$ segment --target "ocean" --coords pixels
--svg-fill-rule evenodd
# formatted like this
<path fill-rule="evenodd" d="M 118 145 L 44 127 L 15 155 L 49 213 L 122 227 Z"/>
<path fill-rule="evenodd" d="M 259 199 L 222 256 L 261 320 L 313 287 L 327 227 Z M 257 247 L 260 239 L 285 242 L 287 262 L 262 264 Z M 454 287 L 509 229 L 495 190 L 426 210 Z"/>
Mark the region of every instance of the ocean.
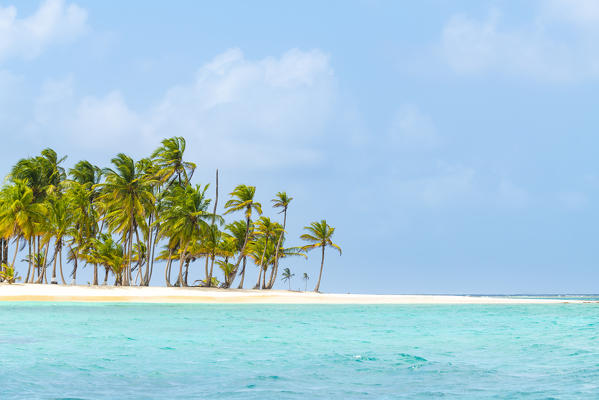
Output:
<path fill-rule="evenodd" d="M 0 303 L 0 399 L 399 399 L 599 399 L 599 304 L 510 305 L 245 305 L 63 303 Z"/>

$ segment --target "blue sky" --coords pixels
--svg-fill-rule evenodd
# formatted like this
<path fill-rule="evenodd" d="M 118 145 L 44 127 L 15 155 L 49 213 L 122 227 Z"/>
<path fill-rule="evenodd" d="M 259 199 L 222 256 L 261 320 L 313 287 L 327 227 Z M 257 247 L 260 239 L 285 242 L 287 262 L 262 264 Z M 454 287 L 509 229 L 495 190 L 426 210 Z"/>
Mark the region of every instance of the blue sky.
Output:
<path fill-rule="evenodd" d="M 126 2 L 117 6 L 109 2 L 47 0 L 10 2 L 0 1 L 0 169 L 5 173 L 18 158 L 33 155 L 48 146 L 68 156 L 67 166 L 85 158 L 105 166 L 113 155 L 122 151 L 139 158 L 150 153 L 163 137 L 182 135 L 188 139 L 188 158 L 198 164 L 197 183 L 209 182 L 218 166 L 223 188 L 228 191 L 240 182 L 258 186 L 257 197 L 265 206 L 276 191 L 285 190 L 295 198 L 289 210 L 289 235 L 297 237 L 310 221 L 325 218 L 337 228 L 336 240 L 344 249 L 343 256 L 328 253 L 322 287 L 324 291 L 392 293 L 512 293 L 597 292 L 599 265 L 596 251 L 599 189 L 597 86 L 599 70 L 599 3 L 591 0 L 503 1 L 424 1 L 252 2 Z M 288 264 L 298 276 L 306 271 L 315 278 L 320 260 L 315 253 L 307 262 L 297 258 Z"/>

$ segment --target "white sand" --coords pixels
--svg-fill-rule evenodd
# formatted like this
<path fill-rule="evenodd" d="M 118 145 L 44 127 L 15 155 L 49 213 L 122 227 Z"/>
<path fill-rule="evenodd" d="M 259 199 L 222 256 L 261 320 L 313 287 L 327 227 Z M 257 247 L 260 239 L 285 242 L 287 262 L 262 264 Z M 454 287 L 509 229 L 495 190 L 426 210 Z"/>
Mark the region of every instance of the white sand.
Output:
<path fill-rule="evenodd" d="M 83 286 L 41 285 L 31 284 L 0 284 L 0 301 L 52 301 L 116 302 L 169 303 L 212 303 L 313 304 L 543 304 L 584 303 L 577 300 L 521 299 L 514 299 L 491 297 L 450 296 L 444 295 L 379 295 L 357 294 L 321 294 L 310 292 L 299 292 L 279 290 L 252 290 L 192 288 L 143 287 Z"/>

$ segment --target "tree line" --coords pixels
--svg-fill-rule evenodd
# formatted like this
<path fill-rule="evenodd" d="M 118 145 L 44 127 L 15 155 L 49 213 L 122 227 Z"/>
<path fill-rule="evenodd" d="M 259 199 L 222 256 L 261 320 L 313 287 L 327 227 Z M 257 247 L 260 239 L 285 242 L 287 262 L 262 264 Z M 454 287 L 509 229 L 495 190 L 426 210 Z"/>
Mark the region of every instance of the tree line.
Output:
<path fill-rule="evenodd" d="M 282 217 L 279 222 L 263 215 L 262 205 L 255 200 L 256 187 L 247 185 L 236 186 L 225 203 L 223 215 L 216 214 L 219 198 L 218 169 L 215 178 L 214 200 L 208 196 L 210 185 L 195 185 L 191 183 L 197 165 L 184 159 L 186 143 L 182 136 L 164 139 L 151 156 L 137 161 L 122 153 L 111 159 L 111 167 L 101 168 L 87 161 L 79 161 L 67 172 L 62 165 L 66 157 L 60 158 L 53 149 L 44 149 L 39 156 L 21 159 L 12 168 L 0 193 L 0 281 L 13 282 L 20 278 L 15 270 L 18 254 L 26 249 L 27 272 L 22 281 L 29 283 L 59 283 L 66 284 L 63 262 L 72 264 L 70 275 L 75 284 L 78 268 L 90 265 L 93 269 L 92 285 L 107 284 L 111 275 L 114 285 L 131 285 L 148 286 L 154 273 L 156 260 L 165 262 L 163 274 L 166 286 L 197 286 L 231 288 L 237 279 L 237 288 L 244 288 L 248 260 L 258 268 L 258 279 L 253 289 L 271 289 L 277 280 L 280 260 L 292 257 L 307 257 L 308 251 L 321 249 L 320 273 L 314 290 L 319 291 L 327 246 L 341 252 L 341 248 L 331 240 L 335 230 L 324 220 L 311 222 L 300 237 L 306 243 L 301 246 L 288 246 L 286 242 L 287 211 L 293 198 L 280 191 L 272 200 L 272 206 Z M 204 280 L 188 281 L 190 268 L 196 265 L 203 267 Z M 282 279 L 290 280 L 290 271 L 286 269 Z M 242 217 L 227 223 L 225 217 Z"/>

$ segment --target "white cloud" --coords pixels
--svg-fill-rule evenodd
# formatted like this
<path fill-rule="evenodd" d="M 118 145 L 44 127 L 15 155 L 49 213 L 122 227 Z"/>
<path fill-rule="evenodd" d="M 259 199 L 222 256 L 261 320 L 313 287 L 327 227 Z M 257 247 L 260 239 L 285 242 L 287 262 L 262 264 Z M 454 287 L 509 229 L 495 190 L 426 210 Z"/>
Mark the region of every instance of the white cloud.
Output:
<path fill-rule="evenodd" d="M 255 61 L 246 59 L 240 50 L 234 49 L 222 53 L 200 68 L 194 80 L 170 89 L 147 110 L 133 110 L 118 90 L 101 97 L 86 96 L 82 99 L 77 99 L 69 82 L 47 84 L 37 102 L 35 120 L 28 130 L 38 137 L 54 130 L 55 134 L 66 132 L 68 140 L 78 144 L 81 148 L 102 148 L 119 152 L 130 143 L 138 150 L 148 151 L 154 148 L 162 138 L 177 135 L 187 137 L 189 158 L 216 165 L 264 167 L 306 163 L 313 163 L 321 157 L 317 140 L 322 140 L 327 132 L 327 125 L 333 117 L 336 97 L 335 79 L 327 55 L 317 50 L 309 51 L 291 50 L 278 57 L 270 57 Z"/>
<path fill-rule="evenodd" d="M 498 10 L 493 10 L 487 18 L 481 20 L 463 15 L 453 15 L 444 27 L 441 40 L 441 52 L 447 63 L 457 72 L 465 74 L 480 74 L 489 72 L 549 81 L 570 81 L 585 78 L 599 78 L 599 29 L 596 23 L 599 19 L 599 2 L 580 0 L 575 1 L 555 0 L 542 3 L 534 18 L 527 23 L 516 27 L 507 26 Z"/>
<path fill-rule="evenodd" d="M 28 59 L 35 58 L 48 46 L 53 43 L 68 41 L 79 35 L 87 29 L 86 23 L 87 15 L 85 10 L 74 4 L 65 4 L 63 0 L 45 0 L 33 14 L 24 18 L 17 18 L 17 10 L 15 6 L 0 7 L 0 61 L 12 56 Z"/>
<path fill-rule="evenodd" d="M 415 105 L 402 105 L 395 114 L 391 123 L 390 134 L 391 142 L 396 148 L 408 150 L 430 148 L 437 146 L 440 142 L 435 125 L 430 117 L 422 112 Z"/>

